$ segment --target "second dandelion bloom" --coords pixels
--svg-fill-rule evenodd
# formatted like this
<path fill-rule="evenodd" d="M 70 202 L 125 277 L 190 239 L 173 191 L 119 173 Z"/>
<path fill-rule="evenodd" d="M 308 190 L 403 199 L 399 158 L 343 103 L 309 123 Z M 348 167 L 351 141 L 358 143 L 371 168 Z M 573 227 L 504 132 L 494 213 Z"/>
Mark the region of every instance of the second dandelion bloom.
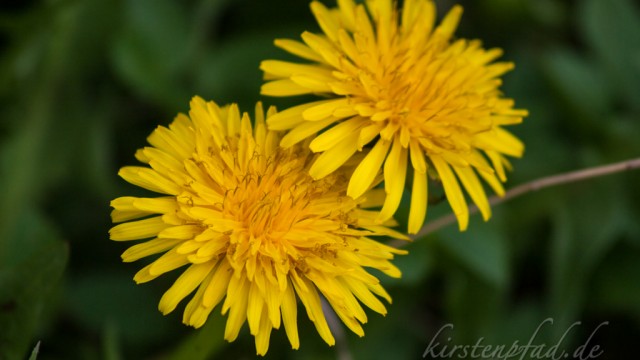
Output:
<path fill-rule="evenodd" d="M 262 62 L 261 67 L 268 82 L 263 85 L 262 94 L 274 96 L 321 94 L 329 98 L 292 107 L 270 118 L 268 125 L 273 130 L 290 130 L 280 145 L 290 147 L 320 132 L 310 143 L 310 150 L 321 154 L 310 168 L 311 177 L 319 180 L 333 173 L 360 151 L 368 150 L 350 178 L 347 194 L 356 199 L 370 188 L 382 169 L 386 198 L 377 219 L 380 223 L 390 218 L 398 210 L 409 175 L 412 189 L 408 226 L 409 233 L 417 233 L 423 224 L 427 209 L 428 177 L 441 181 L 447 199 L 458 219 L 460 230 L 468 226 L 468 210 L 463 188 L 478 207 L 485 220 L 490 217 L 491 211 L 480 177 L 500 196 L 504 193 L 502 182 L 506 181 L 505 169 L 511 167 L 506 157 L 520 157 L 524 149 L 523 143 L 503 127 L 521 122 L 528 111 L 514 108 L 514 100 L 502 96 L 500 76 L 514 68 L 511 62 L 494 62 L 503 52 L 499 49 L 484 49 L 478 40 L 453 39 L 453 34 L 463 13 L 460 6 L 454 6 L 437 26 L 435 3 L 428 0 L 406 0 L 400 12 L 392 0 L 374 0 L 358 5 L 351 0 L 338 0 L 338 7 L 330 9 L 318 2 L 312 2 L 311 8 L 324 34 L 302 33 L 302 42 L 293 40 L 277 40 L 276 45 L 307 61 L 300 63 L 272 60 Z"/>
<path fill-rule="evenodd" d="M 120 197 L 113 201 L 112 221 L 121 223 L 110 230 L 110 239 L 118 241 L 144 240 L 125 251 L 122 257 L 126 263 L 157 254 L 162 254 L 134 276 L 136 283 L 147 282 L 180 267 L 186 268 L 159 302 L 159 309 L 166 314 L 172 312 L 184 298 L 194 293 L 184 311 L 183 322 L 194 327 L 202 326 L 213 309 L 220 304 L 223 314 L 228 314 L 224 336 L 227 341 L 235 340 L 245 320 L 255 340 L 257 353 L 263 355 L 267 352 L 271 330 L 283 325 L 293 348 L 299 348 L 297 320 L 298 298 L 321 336 L 330 346 L 335 343 L 319 300 L 324 297 L 347 327 L 360 336 L 364 335 L 361 325 L 368 320 L 362 305 L 382 314 L 387 312 L 379 297 L 391 300 L 379 281 L 366 268 L 373 268 L 393 277 L 400 277 L 400 271 L 390 262 L 394 255 L 405 253 L 374 240 L 376 236 L 406 237 L 385 226 L 375 223 L 375 213 L 365 209 L 380 205 L 383 197 L 376 189 L 356 199 L 346 196 L 348 166 L 320 180 L 313 180 L 307 172 L 313 156 L 305 143 L 285 149 L 278 146 L 282 134 L 266 129 L 261 105 L 256 106 L 255 127 L 247 114 L 241 115 L 236 105 L 222 107 L 195 97 L 189 115 L 179 115 L 169 127 L 158 127 L 148 139 L 152 146 L 141 149 L 135 155 L 145 166 L 122 167 L 119 174 L 128 182 L 163 195 L 159 197 Z"/>

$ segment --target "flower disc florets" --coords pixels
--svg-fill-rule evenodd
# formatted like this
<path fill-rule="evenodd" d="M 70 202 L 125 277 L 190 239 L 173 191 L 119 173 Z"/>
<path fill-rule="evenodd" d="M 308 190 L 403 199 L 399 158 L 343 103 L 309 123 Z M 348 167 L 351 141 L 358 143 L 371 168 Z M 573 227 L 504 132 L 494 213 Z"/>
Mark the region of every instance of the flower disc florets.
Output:
<path fill-rule="evenodd" d="M 403 10 L 398 12 L 392 0 L 372 0 L 357 6 L 353 0 L 338 0 L 338 8 L 329 9 L 317 1 L 310 6 L 324 34 L 302 33 L 302 42 L 291 40 L 277 40 L 276 45 L 309 62 L 303 64 L 269 59 L 260 64 L 267 81 L 262 88 L 262 94 L 274 96 L 318 94 L 331 98 L 291 107 L 271 118 L 268 123 L 270 129 L 291 131 L 281 142 L 286 148 L 321 131 L 310 144 L 311 150 L 321 154 L 309 170 L 316 180 L 332 173 L 359 151 L 371 148 L 349 180 L 348 195 L 356 198 L 368 190 L 382 167 L 387 197 L 378 219 L 382 221 L 391 218 L 400 205 L 409 165 L 413 168 L 411 204 L 408 227 L 410 233 L 416 233 L 423 224 L 426 213 L 428 176 L 442 182 L 446 196 L 458 219 L 462 230 L 468 226 L 468 208 L 459 181 L 487 220 L 490 215 L 490 208 L 479 177 L 483 178 L 499 195 L 504 192 L 501 183 L 506 180 L 504 168 L 510 166 L 505 156 L 521 157 L 524 145 L 502 127 L 521 122 L 527 111 L 513 108 L 515 101 L 502 97 L 500 76 L 514 67 L 510 62 L 492 62 L 503 53 L 500 49 L 483 50 L 480 41 L 452 38 L 462 13 L 462 6 L 453 7 L 439 25 L 435 26 L 435 4 L 428 0 L 405 0 Z"/>
<path fill-rule="evenodd" d="M 379 206 L 383 195 L 374 190 L 356 199 L 346 196 L 348 166 L 320 180 L 315 180 L 307 173 L 313 157 L 306 143 L 284 149 L 279 146 L 280 134 L 266 129 L 261 105 L 257 105 L 255 127 L 247 114 L 241 116 L 237 106 L 221 107 L 194 97 L 189 115 L 179 115 L 168 128 L 158 127 L 148 139 L 152 146 L 139 150 L 135 156 L 149 167 L 123 167 L 119 175 L 129 182 L 166 196 L 153 198 L 123 197 L 113 200 L 113 222 L 123 222 L 110 230 L 111 239 L 116 241 L 147 240 L 128 249 L 121 257 L 127 262 L 156 254 L 163 254 L 137 273 L 134 279 L 139 283 L 150 281 L 166 272 L 185 266 L 185 270 L 160 300 L 159 309 L 166 314 L 174 310 L 183 299 L 195 291 L 184 312 L 183 323 L 197 327 L 202 326 L 213 309 L 222 302 L 222 314 L 229 314 L 224 337 L 229 341 L 235 340 L 245 320 L 255 338 L 257 354 L 266 354 L 271 330 L 283 324 L 292 347 L 298 349 L 297 298 L 301 301 L 322 338 L 331 345 L 334 341 L 320 304 L 320 293 L 350 329 L 360 335 L 364 334 L 361 326 L 367 319 L 361 303 L 381 314 L 386 314 L 385 307 L 374 294 L 391 301 L 376 277 L 366 272 L 365 267 L 375 268 L 393 277 L 401 276 L 399 270 L 389 262 L 395 255 L 403 252 L 374 241 L 369 237 L 382 235 L 403 238 L 400 234 L 375 221 L 375 213 L 364 209 L 369 206 Z"/>

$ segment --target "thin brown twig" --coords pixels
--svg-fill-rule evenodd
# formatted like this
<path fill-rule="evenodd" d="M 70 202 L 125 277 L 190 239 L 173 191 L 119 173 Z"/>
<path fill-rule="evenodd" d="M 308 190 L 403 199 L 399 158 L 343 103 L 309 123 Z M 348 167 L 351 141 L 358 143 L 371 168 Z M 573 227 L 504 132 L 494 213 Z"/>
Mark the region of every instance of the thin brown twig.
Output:
<path fill-rule="evenodd" d="M 489 198 L 489 203 L 493 206 L 534 191 L 563 184 L 576 182 L 593 178 L 640 168 L 640 158 L 637 158 L 606 165 L 588 168 L 581 170 L 564 173 L 541 178 L 517 186 L 507 191 L 502 197 L 498 196 L 493 196 Z M 413 239 L 418 239 L 456 222 L 455 214 L 451 214 L 439 218 L 426 224 L 417 234 L 412 236 Z M 409 243 L 402 241 L 394 241 L 391 245 L 397 247 L 405 246 Z M 477 213 L 479 209 L 474 204 L 469 207 L 470 215 Z"/>

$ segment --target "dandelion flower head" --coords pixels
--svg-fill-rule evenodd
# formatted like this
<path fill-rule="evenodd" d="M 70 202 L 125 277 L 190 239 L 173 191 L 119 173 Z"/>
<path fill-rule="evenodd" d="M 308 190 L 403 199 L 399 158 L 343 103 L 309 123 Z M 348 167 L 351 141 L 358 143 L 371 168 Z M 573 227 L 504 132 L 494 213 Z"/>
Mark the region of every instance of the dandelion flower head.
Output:
<path fill-rule="evenodd" d="M 321 153 L 310 169 L 312 178 L 319 179 L 330 174 L 363 148 L 369 149 L 350 179 L 347 195 L 356 198 L 366 192 L 382 168 L 387 197 L 378 217 L 379 222 L 391 218 L 400 205 L 407 177 L 413 177 L 408 225 L 409 233 L 417 233 L 426 218 L 428 178 L 439 180 L 462 230 L 466 229 L 469 215 L 463 188 L 477 205 L 486 221 L 492 214 L 480 177 L 500 196 L 504 193 L 502 182 L 506 181 L 505 170 L 511 168 L 506 156 L 520 157 L 524 149 L 523 143 L 502 126 L 520 123 L 528 111 L 514 108 L 514 100 L 502 96 L 500 76 L 513 68 L 511 62 L 494 62 L 503 52 L 499 49 L 484 49 L 478 40 L 454 39 L 453 35 L 462 14 L 462 7 L 454 6 L 437 26 L 435 3 L 429 0 L 405 0 L 402 11 L 396 9 L 396 2 L 391 0 L 371 0 L 359 5 L 352 0 L 338 0 L 338 7 L 330 9 L 315 0 L 310 6 L 323 34 L 304 32 L 301 41 L 276 39 L 276 46 L 307 61 L 302 63 L 273 60 L 263 61 L 261 65 L 266 81 L 260 92 L 270 96 L 290 96 L 306 94 L 318 94 L 329 98 L 292 107 L 269 119 L 268 127 L 275 130 L 289 130 L 291 135 L 281 145 L 288 147 L 319 132 L 310 144 L 311 151 Z"/>
<path fill-rule="evenodd" d="M 405 253 L 375 241 L 372 237 L 384 235 L 402 239 L 400 234 L 377 222 L 375 212 L 365 210 L 370 206 L 380 206 L 385 194 L 373 190 L 356 199 L 346 196 L 348 166 L 320 180 L 313 180 L 307 173 L 313 154 L 305 143 L 284 149 L 279 147 L 280 133 L 266 130 L 263 110 L 260 104 L 256 105 L 255 124 L 234 105 L 222 107 L 195 97 L 188 116 L 180 113 L 169 127 L 158 127 L 148 138 L 150 145 L 136 152 L 136 158 L 149 166 L 126 166 L 119 173 L 127 182 L 163 195 L 159 197 L 121 197 L 112 201 L 112 220 L 119 223 L 110 230 L 111 239 L 117 241 L 144 240 L 128 248 L 121 256 L 126 263 L 153 255 L 160 255 L 136 274 L 134 280 L 138 283 L 148 282 L 174 269 L 186 268 L 159 301 L 159 310 L 165 314 L 172 312 L 184 298 L 194 293 L 184 310 L 183 323 L 197 328 L 202 326 L 213 309 L 220 304 L 222 313 L 227 315 L 224 339 L 234 341 L 245 321 L 255 339 L 257 354 L 267 353 L 271 331 L 283 324 L 292 347 L 298 349 L 297 304 L 298 298 L 323 340 L 333 346 L 334 340 L 321 307 L 321 295 L 325 298 L 345 325 L 361 337 L 364 333 L 361 324 L 368 320 L 362 304 L 381 314 L 387 313 L 385 307 L 378 297 L 391 300 L 377 278 L 364 268 L 373 268 L 393 277 L 400 277 L 400 271 L 390 262 L 395 254 Z"/>

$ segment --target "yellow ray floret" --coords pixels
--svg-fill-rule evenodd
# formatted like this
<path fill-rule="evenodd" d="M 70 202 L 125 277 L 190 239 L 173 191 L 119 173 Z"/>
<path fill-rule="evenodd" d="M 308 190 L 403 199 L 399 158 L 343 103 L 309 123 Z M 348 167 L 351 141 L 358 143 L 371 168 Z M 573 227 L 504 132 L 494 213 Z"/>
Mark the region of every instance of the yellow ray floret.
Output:
<path fill-rule="evenodd" d="M 172 312 L 184 298 L 194 293 L 184 310 L 183 323 L 196 327 L 202 326 L 213 309 L 219 305 L 223 314 L 228 314 L 224 339 L 234 341 L 245 321 L 255 339 L 257 353 L 262 356 L 268 351 L 270 332 L 283 324 L 292 347 L 297 349 L 300 344 L 297 325 L 297 299 L 301 302 L 320 335 L 328 344 L 333 345 L 334 340 L 321 307 L 321 297 L 325 298 L 344 324 L 360 336 L 364 335 L 361 325 L 367 321 L 362 304 L 381 314 L 387 311 L 376 295 L 391 301 L 377 279 L 365 269 L 373 268 L 393 277 L 400 277 L 400 272 L 391 262 L 395 254 L 405 253 L 370 239 L 375 236 L 406 237 L 386 227 L 394 223 L 377 224 L 375 213 L 365 208 L 382 204 L 382 194 L 372 189 L 356 199 L 346 196 L 348 166 L 316 181 L 308 173 L 314 156 L 306 143 L 283 148 L 278 145 L 283 138 L 280 133 L 267 130 L 261 104 L 256 107 L 255 124 L 234 105 L 222 107 L 195 97 L 188 116 L 180 114 L 168 128 L 159 127 L 147 138 L 152 146 L 139 150 L 136 157 L 148 166 L 127 166 L 119 174 L 128 182 L 163 195 L 155 198 L 120 197 L 112 201 L 112 220 L 120 223 L 110 230 L 110 239 L 118 241 L 144 240 L 125 251 L 121 257 L 127 262 L 158 254 L 163 254 L 137 273 L 133 279 L 139 283 L 150 281 L 167 272 L 183 267 L 184 271 L 160 300 L 159 309 L 165 314 Z M 270 110 L 268 116 L 275 116 L 275 110 Z"/>
<path fill-rule="evenodd" d="M 318 1 L 311 2 L 311 9 L 323 33 L 302 33 L 302 41 L 276 40 L 275 45 L 307 61 L 303 63 L 267 60 L 260 64 L 266 80 L 261 93 L 272 96 L 289 96 L 305 94 L 320 94 L 331 98 L 291 107 L 266 121 L 271 129 L 288 130 L 293 134 L 280 144 L 286 148 L 320 133 L 310 143 L 311 150 L 321 154 L 310 168 L 311 177 L 320 179 L 336 171 L 359 151 L 369 151 L 351 177 L 347 194 L 355 198 L 367 191 L 379 172 L 383 172 L 387 197 L 377 220 L 382 222 L 390 218 L 399 207 L 406 184 L 406 173 L 413 169 L 412 192 L 408 228 L 410 233 L 416 233 L 422 226 L 426 215 L 427 185 L 429 178 L 440 182 L 462 230 L 468 226 L 468 209 L 463 189 L 480 210 L 485 220 L 492 214 L 480 177 L 498 194 L 504 193 L 501 183 L 506 181 L 504 167 L 508 162 L 505 156 L 520 157 L 524 150 L 523 143 L 502 127 L 522 122 L 528 111 L 514 108 L 514 101 L 502 96 L 500 76 L 514 68 L 510 62 L 494 62 L 503 52 L 499 49 L 483 49 L 479 41 L 452 38 L 462 16 L 462 7 L 454 6 L 437 26 L 435 3 L 429 0 L 405 0 L 402 11 L 397 10 L 393 0 L 371 0 L 359 5 L 352 0 L 339 0 L 337 8 L 329 9 Z"/>

